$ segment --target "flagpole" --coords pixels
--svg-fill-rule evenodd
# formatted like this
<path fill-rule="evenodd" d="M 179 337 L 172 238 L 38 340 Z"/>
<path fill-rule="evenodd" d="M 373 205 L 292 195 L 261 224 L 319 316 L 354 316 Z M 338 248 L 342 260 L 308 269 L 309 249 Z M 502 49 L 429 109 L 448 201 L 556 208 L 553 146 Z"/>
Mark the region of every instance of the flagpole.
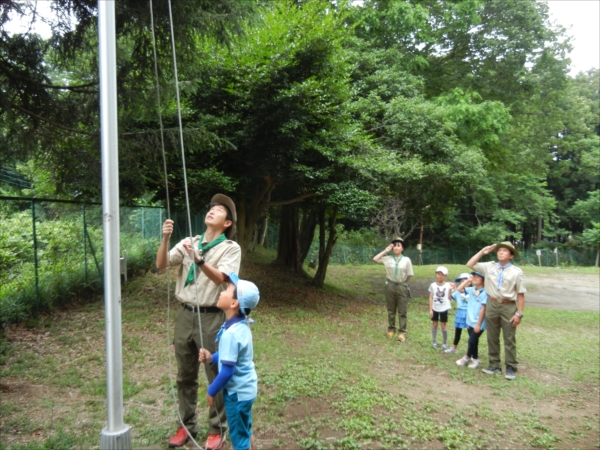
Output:
<path fill-rule="evenodd" d="M 100 450 L 132 449 L 130 427 L 123 423 L 122 343 L 121 324 L 120 236 L 118 146 L 116 59 L 115 0 L 98 0 L 99 70 L 100 114 L 102 177 L 102 190 L 104 266 L 105 330 L 106 358 L 107 426 L 102 429 L 100 443 Z"/>

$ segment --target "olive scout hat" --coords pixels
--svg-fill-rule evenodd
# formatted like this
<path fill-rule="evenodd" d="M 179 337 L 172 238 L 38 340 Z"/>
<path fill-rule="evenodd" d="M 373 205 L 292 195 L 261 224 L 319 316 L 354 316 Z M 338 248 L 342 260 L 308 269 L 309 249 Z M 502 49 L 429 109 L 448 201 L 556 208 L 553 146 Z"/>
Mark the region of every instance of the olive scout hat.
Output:
<path fill-rule="evenodd" d="M 225 234 L 228 239 L 233 239 L 235 235 L 236 231 L 237 213 L 235 204 L 232 199 L 222 194 L 217 194 L 212 197 L 211 201 L 211 205 L 218 204 L 225 206 L 229 209 L 232 219 L 232 224 L 227 230 Z"/>
<path fill-rule="evenodd" d="M 503 242 L 497 244 L 496 249 L 501 248 L 505 248 L 509 250 L 515 258 L 516 257 L 520 256 L 517 250 L 511 242 L 507 241 L 503 241 Z"/>
<path fill-rule="evenodd" d="M 402 238 L 400 237 L 394 237 L 391 241 L 391 243 L 400 242 L 404 247 L 404 242 Z"/>

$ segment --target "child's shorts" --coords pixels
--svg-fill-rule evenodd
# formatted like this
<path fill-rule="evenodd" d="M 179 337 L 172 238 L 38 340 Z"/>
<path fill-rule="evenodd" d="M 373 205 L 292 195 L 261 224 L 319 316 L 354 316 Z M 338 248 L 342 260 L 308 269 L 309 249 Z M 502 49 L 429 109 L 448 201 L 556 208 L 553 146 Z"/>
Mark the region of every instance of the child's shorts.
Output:
<path fill-rule="evenodd" d="M 467 310 L 465 309 L 458 309 L 456 312 L 455 318 L 454 325 L 455 328 L 466 329 L 467 327 L 466 320 Z"/>
<path fill-rule="evenodd" d="M 229 394 L 224 390 L 223 395 L 227 418 L 230 439 L 234 450 L 248 450 L 251 446 L 250 436 L 252 436 L 252 414 L 251 410 L 255 399 L 244 401 L 238 401 L 237 393 Z"/>
<path fill-rule="evenodd" d="M 447 311 L 441 312 L 433 311 L 433 316 L 431 320 L 434 321 L 439 321 L 443 323 L 447 323 L 448 319 L 448 309 Z"/>

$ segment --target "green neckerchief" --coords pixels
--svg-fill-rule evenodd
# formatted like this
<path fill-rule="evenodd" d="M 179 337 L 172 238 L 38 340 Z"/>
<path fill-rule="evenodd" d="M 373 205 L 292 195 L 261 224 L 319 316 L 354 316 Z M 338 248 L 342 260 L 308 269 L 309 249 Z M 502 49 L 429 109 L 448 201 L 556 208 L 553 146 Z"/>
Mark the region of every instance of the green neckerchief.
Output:
<path fill-rule="evenodd" d="M 204 255 L 209 250 L 227 239 L 224 233 L 220 235 L 220 236 L 209 243 L 203 245 L 204 236 L 205 234 L 203 233 L 198 242 L 198 249 L 201 250 L 201 254 Z M 186 287 L 194 281 L 194 276 L 196 272 L 198 266 L 194 257 L 194 261 L 190 267 L 184 287 Z"/>
<path fill-rule="evenodd" d="M 396 278 L 397 277 L 399 264 L 403 257 L 402 253 L 399 259 L 398 258 L 397 260 L 395 256 L 392 256 L 396 264 L 395 267 L 394 274 L 394 278 Z"/>

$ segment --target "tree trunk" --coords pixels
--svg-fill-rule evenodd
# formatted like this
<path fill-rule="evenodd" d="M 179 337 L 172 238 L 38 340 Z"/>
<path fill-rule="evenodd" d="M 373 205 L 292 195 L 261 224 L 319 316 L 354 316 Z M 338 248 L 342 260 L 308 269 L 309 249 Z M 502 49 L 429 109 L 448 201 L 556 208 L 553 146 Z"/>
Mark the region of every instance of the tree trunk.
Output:
<path fill-rule="evenodd" d="M 298 240 L 298 206 L 294 204 L 290 205 L 282 206 L 281 211 L 280 227 L 278 249 L 278 254 L 275 263 L 297 273 L 304 273 L 300 261 L 300 252 Z"/>
<path fill-rule="evenodd" d="M 268 225 L 269 221 L 268 220 L 268 216 L 265 216 L 261 221 L 260 229 L 261 231 L 259 240 L 258 245 L 267 248 L 267 245 L 265 245 L 265 241 L 268 233 Z"/>
<path fill-rule="evenodd" d="M 265 245 L 265 241 L 268 234 L 268 226 L 269 222 L 268 217 L 268 210 L 265 212 L 260 224 L 261 228 L 261 234 L 258 246 L 259 245 L 267 248 L 267 245 Z M 271 198 L 272 189 L 269 189 L 266 195 L 264 202 L 266 203 L 270 202 Z"/>
<path fill-rule="evenodd" d="M 336 226 L 338 207 L 335 207 L 331 213 L 328 222 L 328 230 L 329 234 L 326 246 L 325 245 L 325 212 L 323 209 L 319 218 L 320 228 L 319 251 L 319 265 L 312 282 L 315 287 L 322 288 L 324 284 L 328 264 L 333 247 L 337 239 L 336 230 Z"/>
<path fill-rule="evenodd" d="M 542 231 L 543 221 L 542 216 L 540 216 L 538 217 L 537 236 L 537 243 L 540 243 L 542 240 Z"/>
<path fill-rule="evenodd" d="M 312 242 L 313 242 L 315 229 L 319 221 L 319 217 L 318 213 L 311 209 L 306 209 L 305 208 L 300 227 L 299 241 L 300 251 L 300 265 L 303 265 L 309 253 Z"/>
<path fill-rule="evenodd" d="M 597 251 L 597 253 L 595 263 L 595 267 L 599 267 L 600 257 L 600 246 Z"/>
<path fill-rule="evenodd" d="M 259 229 L 257 224 L 255 224 L 254 227 L 254 229 L 252 241 L 248 249 L 248 252 L 254 252 L 258 242 Z"/>

